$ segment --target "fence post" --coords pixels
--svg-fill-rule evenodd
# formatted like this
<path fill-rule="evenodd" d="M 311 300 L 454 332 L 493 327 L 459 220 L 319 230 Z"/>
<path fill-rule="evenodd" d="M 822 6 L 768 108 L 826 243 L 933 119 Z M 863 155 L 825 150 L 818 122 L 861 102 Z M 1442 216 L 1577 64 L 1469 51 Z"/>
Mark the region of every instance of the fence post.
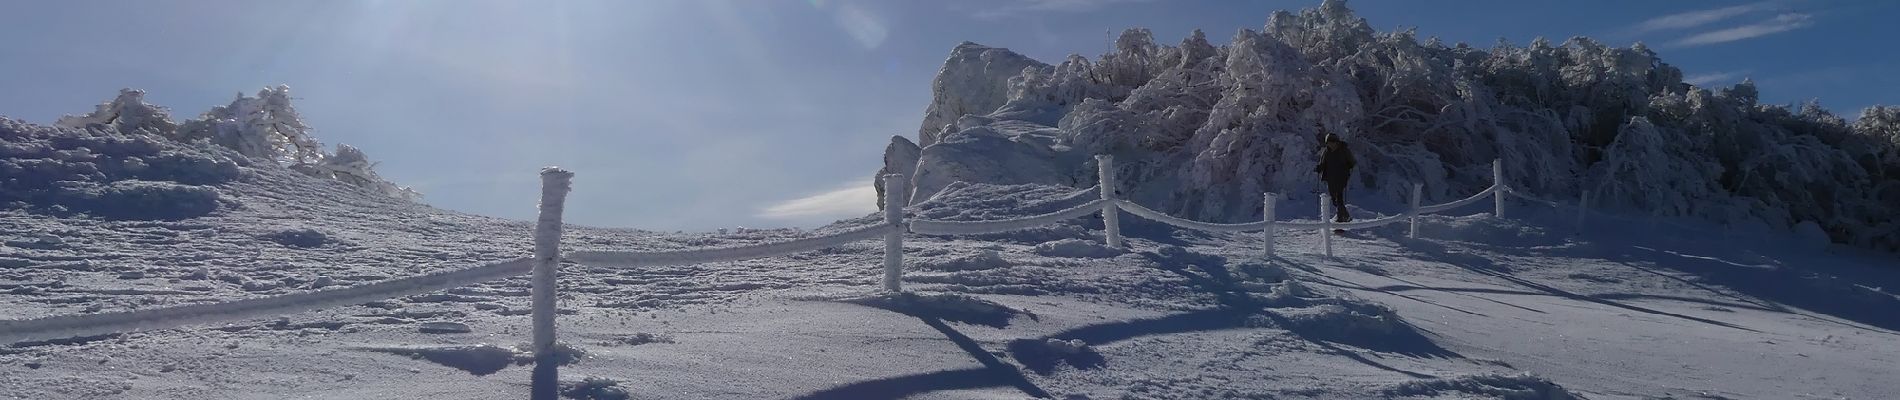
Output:
<path fill-rule="evenodd" d="M 1098 162 L 1098 178 L 1101 198 L 1105 200 L 1113 200 L 1117 198 L 1115 191 L 1115 175 L 1113 169 L 1113 160 L 1112 155 L 1095 155 Z M 1121 248 L 1124 243 L 1120 233 L 1118 221 L 1119 208 L 1116 202 L 1109 202 L 1103 208 L 1101 212 L 1105 226 L 1106 245 L 1113 248 Z"/>
<path fill-rule="evenodd" d="M 884 175 L 885 201 L 884 207 L 886 224 L 890 225 L 890 231 L 886 234 L 883 287 L 893 293 L 901 292 L 903 237 L 908 228 L 904 223 L 904 205 L 908 203 L 907 176 L 896 174 Z"/>
<path fill-rule="evenodd" d="M 1413 238 L 1418 238 L 1419 222 L 1421 211 L 1422 183 L 1415 183 L 1413 189 L 1411 199 L 1411 206 L 1410 227 L 1408 237 Z"/>
<path fill-rule="evenodd" d="M 1319 232 L 1325 256 L 1330 258 L 1333 257 L 1332 244 L 1333 229 L 1332 204 L 1332 200 L 1329 195 L 1321 195 L 1321 203 L 1320 218 L 1322 221 L 1322 227 Z"/>
<path fill-rule="evenodd" d="M 1269 260 L 1274 257 L 1275 249 L 1275 234 L 1276 230 L 1274 224 L 1277 199 L 1275 193 L 1264 193 L 1263 200 L 1263 220 L 1264 224 L 1262 232 L 1264 256 Z"/>
<path fill-rule="evenodd" d="M 558 375 L 555 357 L 556 275 L 560 260 L 560 242 L 563 230 L 562 217 L 565 198 L 570 190 L 573 173 L 556 167 L 545 167 L 541 173 L 543 185 L 536 228 L 534 233 L 535 257 L 532 279 L 532 313 L 535 366 L 532 373 L 531 399 L 554 400 L 558 398 Z"/>
<path fill-rule="evenodd" d="M 1496 159 L 1493 164 L 1494 180 L 1494 187 L 1496 190 L 1491 194 L 1494 196 L 1495 204 L 1494 217 L 1499 218 L 1504 218 L 1505 200 L 1505 192 L 1509 190 L 1505 183 L 1501 159 Z"/>

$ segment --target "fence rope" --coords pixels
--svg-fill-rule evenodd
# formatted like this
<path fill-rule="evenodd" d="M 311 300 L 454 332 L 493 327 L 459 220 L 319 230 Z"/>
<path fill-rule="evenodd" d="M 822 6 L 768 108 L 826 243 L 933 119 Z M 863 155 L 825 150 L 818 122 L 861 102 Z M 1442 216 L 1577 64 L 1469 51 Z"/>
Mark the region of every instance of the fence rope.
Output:
<path fill-rule="evenodd" d="M 1333 229 L 1347 230 L 1371 228 L 1404 221 L 1409 216 L 1404 214 L 1399 214 L 1376 219 L 1331 224 Z"/>
<path fill-rule="evenodd" d="M 1520 199 L 1535 203 L 1540 203 L 1555 208 L 1565 208 L 1571 206 L 1566 204 L 1554 201 L 1528 195 L 1521 192 L 1513 188 L 1507 188 L 1506 192 Z"/>
<path fill-rule="evenodd" d="M 676 265 L 747 260 L 822 249 L 859 241 L 883 238 L 890 230 L 900 228 L 884 223 L 868 226 L 822 236 L 743 246 L 664 251 L 577 251 L 566 254 L 564 258 L 582 264 L 598 266 L 627 267 Z"/>
<path fill-rule="evenodd" d="M 1197 221 L 1175 217 L 1153 210 L 1130 201 L 1118 200 L 1119 207 L 1123 210 L 1144 218 L 1182 228 L 1224 232 L 1236 232 L 1260 230 L 1265 228 L 1266 223 L 1262 221 L 1229 224 L 1221 223 L 1213 223 Z"/>
<path fill-rule="evenodd" d="M 954 235 L 996 233 L 1024 229 L 1080 217 L 1100 210 L 1114 200 L 1100 199 L 1078 206 L 1045 214 L 1014 219 L 983 221 L 956 221 L 914 220 L 910 222 L 910 231 L 918 234 L 937 235 Z"/>
<path fill-rule="evenodd" d="M 1483 200 L 1486 196 L 1494 194 L 1497 192 L 1499 186 L 1495 185 L 1467 198 L 1437 205 L 1422 206 L 1419 208 L 1421 213 L 1434 213 L 1464 206 Z"/>
<path fill-rule="evenodd" d="M 340 288 L 214 303 L 195 304 L 161 308 L 80 315 L 64 315 L 21 320 L 0 320 L 0 343 L 98 335 L 139 330 L 165 329 L 191 325 L 262 318 L 332 307 L 351 305 L 454 288 L 526 274 L 531 271 L 533 263 L 529 257 L 470 268 Z"/>

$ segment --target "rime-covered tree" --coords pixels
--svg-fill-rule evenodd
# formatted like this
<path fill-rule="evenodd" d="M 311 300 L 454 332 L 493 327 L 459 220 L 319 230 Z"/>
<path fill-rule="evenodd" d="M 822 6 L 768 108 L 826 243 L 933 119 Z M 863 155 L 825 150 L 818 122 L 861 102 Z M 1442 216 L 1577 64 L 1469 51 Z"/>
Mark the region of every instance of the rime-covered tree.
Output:
<path fill-rule="evenodd" d="M 971 60 L 1009 60 L 1026 68 L 1008 80 L 1007 102 L 993 110 L 964 110 L 981 118 L 961 120 L 942 111 L 994 103 L 993 98 L 970 100 L 941 89 L 925 125 L 962 121 L 945 129 L 928 128 L 917 172 L 999 170 L 998 182 L 1088 183 L 1094 179 L 1091 154 L 1114 154 L 1127 198 L 1179 216 L 1239 222 L 1258 218 L 1262 192 L 1276 192 L 1291 200 L 1309 200 L 1317 178 L 1310 173 L 1321 131 L 1344 135 L 1361 159 L 1353 181 L 1361 198 L 1403 203 L 1413 183 L 1424 183 L 1428 202 L 1463 197 L 1490 185 L 1489 163 L 1501 159 L 1513 188 L 1546 197 L 1568 199 L 1589 191 L 1599 206 L 1621 212 L 1703 217 L 1727 223 L 1784 226 L 1815 220 L 1840 242 L 1900 249 L 1895 223 L 1900 195 L 1900 109 L 1874 106 L 1851 124 L 1812 102 L 1794 108 L 1763 104 L 1752 80 L 1712 91 L 1681 82 L 1683 74 L 1642 43 L 1618 48 L 1581 36 L 1556 44 L 1539 37 L 1520 47 L 1505 39 L 1488 48 L 1417 38 L 1415 31 L 1376 32 L 1340 0 L 1325 0 L 1317 9 L 1273 13 L 1262 31 L 1241 30 L 1226 46 L 1214 46 L 1198 30 L 1175 46 L 1157 44 L 1148 29 L 1130 29 L 1096 61 L 1074 55 L 1054 66 L 1039 65 L 1001 49 L 966 44 L 955 50 L 935 85 L 950 88 L 965 87 L 959 76 L 990 83 L 999 78 L 964 71 L 995 71 Z M 966 133 L 977 136 L 1011 132 L 1016 150 L 1049 165 L 994 167 L 995 160 L 957 159 L 995 141 L 945 139 Z M 1058 128 L 1054 143 L 1042 146 L 1022 123 Z M 1039 171 L 1011 176 L 1006 171 Z"/>

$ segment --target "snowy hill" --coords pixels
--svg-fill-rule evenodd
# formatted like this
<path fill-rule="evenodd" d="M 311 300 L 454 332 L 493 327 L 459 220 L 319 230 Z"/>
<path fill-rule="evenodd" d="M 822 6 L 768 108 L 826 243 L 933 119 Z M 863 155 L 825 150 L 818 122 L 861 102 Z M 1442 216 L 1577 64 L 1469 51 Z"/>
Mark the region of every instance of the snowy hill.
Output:
<path fill-rule="evenodd" d="M 1156 43 L 1148 29 L 1124 31 L 1112 51 L 1093 60 L 1076 55 L 1051 66 L 999 48 L 968 43 L 955 47 L 932 86 L 934 94 L 914 149 L 894 142 L 883 171 L 914 171 L 915 200 L 925 199 L 951 182 L 1090 186 L 1094 179 L 1093 154 L 1114 154 L 1126 197 L 1154 209 L 1202 221 L 1258 221 L 1262 193 L 1275 192 L 1296 201 L 1312 199 L 1318 178 L 1311 173 L 1322 131 L 1344 135 L 1360 159 L 1352 190 L 1369 204 L 1402 204 L 1415 183 L 1424 185 L 1428 202 L 1450 200 L 1486 187 L 1490 162 L 1503 159 L 1510 180 L 1547 199 L 1576 199 L 1587 191 L 1597 208 L 1624 213 L 1702 218 L 1738 229 L 1782 231 L 1812 221 L 1838 243 L 1900 250 L 1900 133 L 1900 107 L 1871 107 L 1852 124 L 1811 102 L 1794 108 L 1758 103 L 1755 85 L 1746 81 L 1729 88 L 1701 88 L 1682 82 L 1682 72 L 1641 44 L 1619 49 L 1582 36 L 1555 45 L 1540 38 L 1524 46 L 1503 42 L 1487 48 L 1422 39 L 1412 30 L 1377 33 L 1340 0 L 1328 0 L 1317 9 L 1274 13 L 1262 31 L 1242 30 L 1218 47 L 1197 30 L 1175 47 Z"/>

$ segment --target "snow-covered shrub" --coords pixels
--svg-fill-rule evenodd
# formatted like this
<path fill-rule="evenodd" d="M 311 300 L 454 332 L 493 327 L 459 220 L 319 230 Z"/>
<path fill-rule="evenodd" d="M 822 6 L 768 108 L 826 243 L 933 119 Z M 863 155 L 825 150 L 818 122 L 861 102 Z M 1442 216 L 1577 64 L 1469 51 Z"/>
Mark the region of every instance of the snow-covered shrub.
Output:
<path fill-rule="evenodd" d="M 255 97 L 240 94 L 229 104 L 215 107 L 198 117 L 179 124 L 172 123 L 165 108 L 144 103 L 144 91 L 125 89 L 112 101 L 100 105 L 90 114 L 60 118 L 56 126 L 87 131 L 83 134 L 65 134 L 49 138 L 56 147 L 63 149 L 87 149 L 93 153 L 114 158 L 98 166 L 113 177 L 126 176 L 147 180 L 173 181 L 190 184 L 219 184 L 240 176 L 239 165 L 250 165 L 244 160 L 208 160 L 202 157 L 180 157 L 174 154 L 163 154 L 157 141 L 165 139 L 187 145 L 206 143 L 235 151 L 240 157 L 279 163 L 312 176 L 344 182 L 380 194 L 412 200 L 419 198 L 419 193 L 387 181 L 375 173 L 374 166 L 360 150 L 347 145 L 338 145 L 335 154 L 326 153 L 292 104 L 288 86 L 262 88 Z M 5 153 L 25 153 L 39 150 L 31 147 L 7 147 Z"/>
<path fill-rule="evenodd" d="M 76 116 L 70 115 L 62 117 L 55 122 L 56 126 L 78 129 L 86 129 L 98 127 L 121 133 L 130 134 L 142 132 L 165 135 L 173 135 L 178 126 L 170 120 L 169 113 L 165 108 L 143 103 L 144 90 L 129 89 L 121 89 L 119 95 L 112 101 L 97 105 L 94 112 Z"/>
<path fill-rule="evenodd" d="M 340 181 L 387 196 L 410 200 L 420 199 L 422 194 L 407 187 L 399 186 L 380 177 L 374 170 L 374 163 L 370 162 L 365 154 L 357 148 L 344 144 L 339 144 L 335 154 L 324 158 L 317 164 L 307 164 L 308 168 L 299 168 L 310 174 L 320 177 Z"/>
<path fill-rule="evenodd" d="M 293 164 L 317 162 L 323 157 L 323 151 L 291 103 L 288 86 L 279 86 L 262 88 L 255 97 L 239 94 L 229 105 L 214 107 L 197 118 L 180 124 L 178 136 L 187 140 L 206 139 L 223 146 L 234 149 L 247 157 L 271 159 Z"/>

